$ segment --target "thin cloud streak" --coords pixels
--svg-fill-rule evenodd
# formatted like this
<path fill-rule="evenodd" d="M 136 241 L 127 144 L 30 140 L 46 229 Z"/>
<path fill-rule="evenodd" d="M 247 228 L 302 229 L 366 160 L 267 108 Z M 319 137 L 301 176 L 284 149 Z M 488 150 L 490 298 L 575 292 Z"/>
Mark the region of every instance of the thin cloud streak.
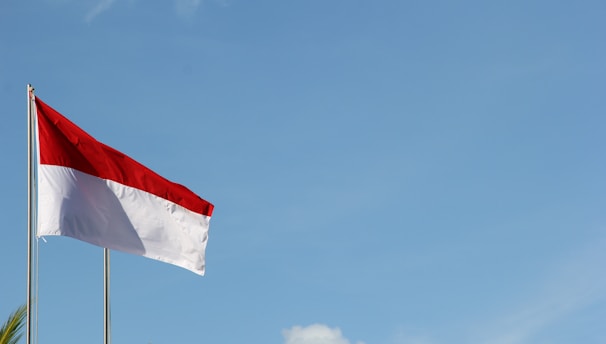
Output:
<path fill-rule="evenodd" d="M 190 19 L 195 16 L 198 10 L 202 5 L 202 0 L 175 0 L 174 3 L 175 13 L 180 17 L 186 19 Z M 91 22 L 95 20 L 98 16 L 107 11 L 115 4 L 116 0 L 101 0 L 86 14 L 85 18 L 85 22 L 90 24 Z M 228 1 L 219 1 L 220 5 L 226 6 L 228 5 Z"/>
<path fill-rule="evenodd" d="M 553 272 L 550 277 L 546 278 L 540 291 L 534 298 L 525 305 L 505 316 L 496 324 L 496 328 L 505 329 L 505 331 L 495 330 L 492 335 L 484 335 L 483 338 L 490 338 L 479 342 L 489 344 L 519 344 L 533 342 L 533 338 L 541 332 L 563 318 L 603 300 L 606 298 L 606 277 L 603 273 L 603 263 L 606 259 L 606 241 L 604 240 L 578 253 Z"/>
<path fill-rule="evenodd" d="M 202 2 L 201 0 L 175 0 L 175 9 L 178 16 L 188 19 L 194 16 L 200 6 L 201 6 Z"/>
<path fill-rule="evenodd" d="M 111 8 L 115 1 L 116 0 L 101 0 L 85 17 L 85 21 L 90 24 L 97 16 Z"/>

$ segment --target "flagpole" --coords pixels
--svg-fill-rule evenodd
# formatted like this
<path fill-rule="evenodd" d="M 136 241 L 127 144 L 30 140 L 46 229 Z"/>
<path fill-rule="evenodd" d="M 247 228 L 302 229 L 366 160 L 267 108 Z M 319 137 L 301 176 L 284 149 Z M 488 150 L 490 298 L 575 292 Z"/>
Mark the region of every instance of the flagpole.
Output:
<path fill-rule="evenodd" d="M 110 290 L 109 292 L 110 284 L 110 252 L 108 248 L 104 248 L 104 344 L 111 344 L 111 325 L 110 302 Z"/>
<path fill-rule="evenodd" d="M 33 173 L 34 160 L 34 152 L 35 148 L 34 139 L 35 134 L 33 108 L 32 104 L 34 100 L 34 89 L 31 84 L 27 84 L 27 97 L 28 101 L 27 109 L 28 113 L 27 117 L 28 129 L 28 205 L 28 232 L 27 239 L 28 243 L 27 254 L 27 290 L 26 313 L 26 344 L 30 344 L 34 336 L 33 329 L 33 321 L 32 310 L 34 307 L 34 290 L 32 287 L 34 270 L 32 265 L 34 260 L 33 257 L 34 251 L 33 244 L 33 238 L 35 234 L 34 222 L 35 200 L 34 191 L 35 189 Z"/>

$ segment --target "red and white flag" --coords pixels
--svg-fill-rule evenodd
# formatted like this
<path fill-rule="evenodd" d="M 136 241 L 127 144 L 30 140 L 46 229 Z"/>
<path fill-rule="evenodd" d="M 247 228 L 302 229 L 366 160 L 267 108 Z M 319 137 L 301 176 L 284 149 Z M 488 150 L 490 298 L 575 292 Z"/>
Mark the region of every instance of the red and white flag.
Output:
<path fill-rule="evenodd" d="M 183 186 L 169 181 L 122 153 L 98 141 L 36 97 L 38 145 L 37 183 L 38 197 L 37 236 L 56 235 L 69 236 L 98 246 L 143 256 L 179 266 L 203 276 L 205 268 L 205 252 L 208 236 L 209 223 L 214 206 Z"/>

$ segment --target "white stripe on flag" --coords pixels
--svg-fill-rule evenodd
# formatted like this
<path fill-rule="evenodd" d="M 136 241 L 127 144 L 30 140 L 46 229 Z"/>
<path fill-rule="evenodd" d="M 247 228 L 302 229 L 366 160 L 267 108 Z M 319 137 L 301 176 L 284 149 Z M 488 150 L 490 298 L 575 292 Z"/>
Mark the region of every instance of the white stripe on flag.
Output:
<path fill-rule="evenodd" d="M 210 216 L 198 214 L 172 202 L 136 188 L 131 187 L 109 180 L 99 178 L 68 167 L 40 164 L 38 168 L 38 236 L 51 235 L 69 236 L 98 246 L 143 256 L 179 266 L 203 276 L 205 265 L 204 257 L 207 241 Z"/>

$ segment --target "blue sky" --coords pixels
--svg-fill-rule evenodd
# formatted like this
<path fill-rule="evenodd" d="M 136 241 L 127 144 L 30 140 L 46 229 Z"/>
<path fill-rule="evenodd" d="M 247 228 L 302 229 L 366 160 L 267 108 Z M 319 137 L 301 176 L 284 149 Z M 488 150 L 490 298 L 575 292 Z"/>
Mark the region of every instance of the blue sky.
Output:
<path fill-rule="evenodd" d="M 126 153 L 171 180 L 185 185 L 216 205 L 211 225 L 204 278 L 181 268 L 132 255 L 112 252 L 112 327 L 114 343 L 449 344 L 606 343 L 606 160 L 602 151 L 606 144 L 606 4 L 602 1 L 448 1 L 110 0 L 9 0 L 0 2 L 0 81 L 2 173 L 4 197 L 0 198 L 2 216 L 0 318 L 26 301 L 26 83 L 33 83 L 38 96 L 98 139 Z M 40 243 L 39 342 L 75 344 L 102 341 L 102 249 L 68 238 L 52 237 Z"/>

